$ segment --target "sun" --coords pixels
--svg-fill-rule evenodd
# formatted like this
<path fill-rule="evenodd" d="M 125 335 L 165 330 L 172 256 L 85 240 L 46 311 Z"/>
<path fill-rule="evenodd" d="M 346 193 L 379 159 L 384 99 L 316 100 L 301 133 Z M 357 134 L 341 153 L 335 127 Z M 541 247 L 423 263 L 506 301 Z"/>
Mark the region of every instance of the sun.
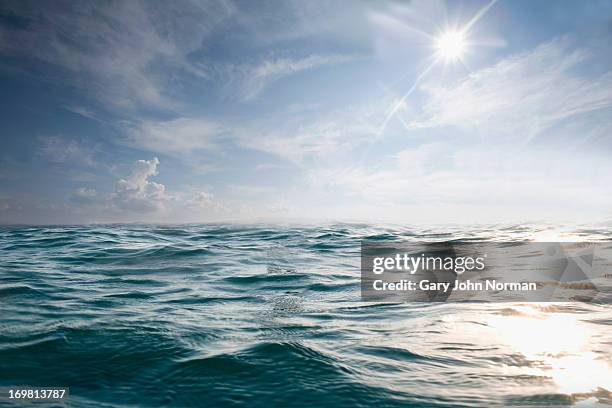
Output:
<path fill-rule="evenodd" d="M 461 58 L 464 54 L 466 50 L 466 44 L 465 35 L 459 31 L 446 31 L 438 37 L 435 44 L 438 56 L 445 61 L 453 61 Z"/>
<path fill-rule="evenodd" d="M 430 63 L 417 76 L 410 88 L 396 101 L 394 102 L 394 106 L 390 109 L 377 133 L 377 137 L 381 137 L 391 120 L 405 104 L 405 101 L 409 98 L 412 93 L 416 91 L 423 80 L 435 67 L 441 64 L 445 67 L 459 61 L 465 65 L 465 54 L 469 52 L 470 54 L 474 51 L 474 47 L 479 43 L 473 35 L 473 26 L 481 19 L 482 19 L 498 0 L 491 0 L 476 12 L 468 21 L 463 24 L 458 23 L 450 25 L 442 26 L 438 25 L 439 32 L 437 36 L 433 33 L 423 32 L 417 29 L 416 31 L 424 35 L 428 40 L 427 44 L 432 48 L 433 54 L 428 59 Z"/>

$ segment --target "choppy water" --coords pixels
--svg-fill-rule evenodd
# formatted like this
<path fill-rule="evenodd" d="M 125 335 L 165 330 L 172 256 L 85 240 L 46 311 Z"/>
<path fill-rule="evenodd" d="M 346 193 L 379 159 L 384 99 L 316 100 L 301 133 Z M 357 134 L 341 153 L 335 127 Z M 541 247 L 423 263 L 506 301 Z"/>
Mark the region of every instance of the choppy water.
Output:
<path fill-rule="evenodd" d="M 606 230 L 575 230 L 571 233 L 525 227 L 425 230 L 375 228 L 364 225 L 336 225 L 324 227 L 223 226 L 219 225 L 162 226 L 102 225 L 76 227 L 0 227 L 0 385 L 70 386 L 69 406 L 336 406 L 446 406 L 551 405 L 602 406 L 612 403 L 612 307 L 604 304 L 369 304 L 359 301 L 359 244 L 361 238 L 427 240 L 490 238 L 510 240 L 546 238 L 612 239 Z"/>

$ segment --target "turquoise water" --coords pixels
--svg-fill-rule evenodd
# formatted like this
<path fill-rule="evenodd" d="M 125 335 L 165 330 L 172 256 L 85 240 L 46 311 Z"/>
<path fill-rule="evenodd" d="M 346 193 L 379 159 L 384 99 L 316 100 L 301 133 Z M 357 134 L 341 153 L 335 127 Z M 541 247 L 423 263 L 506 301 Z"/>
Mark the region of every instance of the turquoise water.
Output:
<path fill-rule="evenodd" d="M 414 406 L 605 406 L 612 403 L 612 308 L 607 304 L 373 304 L 360 302 L 359 245 L 362 238 L 385 240 L 431 240 L 489 238 L 512 240 L 541 238 L 612 239 L 612 232 L 597 229 L 562 231 L 521 226 L 432 230 L 342 224 L 321 227 L 194 225 L 171 226 L 115 225 L 0 228 L 0 385 L 70 386 L 69 406 L 113 407 L 184 406 L 317 406 L 409 407 Z"/>

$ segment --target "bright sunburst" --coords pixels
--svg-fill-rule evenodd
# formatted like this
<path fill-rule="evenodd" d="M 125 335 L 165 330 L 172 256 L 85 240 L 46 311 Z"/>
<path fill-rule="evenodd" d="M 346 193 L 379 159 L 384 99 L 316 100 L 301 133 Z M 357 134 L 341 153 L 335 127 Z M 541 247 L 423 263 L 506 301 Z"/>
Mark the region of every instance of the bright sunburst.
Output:
<path fill-rule="evenodd" d="M 437 39 L 435 44 L 438 56 L 445 61 L 452 61 L 461 58 L 466 49 L 466 43 L 464 34 L 459 31 L 448 31 L 441 34 Z"/>
<path fill-rule="evenodd" d="M 422 79 L 426 77 L 432 69 L 440 63 L 447 64 L 458 60 L 462 61 L 468 49 L 468 37 L 472 38 L 472 28 L 488 11 L 498 0 L 491 0 L 476 12 L 472 18 L 465 23 L 460 25 L 456 25 L 457 28 L 448 28 L 440 33 L 437 37 L 425 32 L 421 32 L 431 41 L 435 51 L 431 59 L 431 63 L 418 75 L 410 88 L 404 93 L 402 97 L 395 101 L 394 106 L 390 109 L 377 133 L 377 138 L 382 135 L 390 121 L 404 104 L 407 98 L 416 90 Z M 470 41 L 470 48 L 474 42 Z"/>

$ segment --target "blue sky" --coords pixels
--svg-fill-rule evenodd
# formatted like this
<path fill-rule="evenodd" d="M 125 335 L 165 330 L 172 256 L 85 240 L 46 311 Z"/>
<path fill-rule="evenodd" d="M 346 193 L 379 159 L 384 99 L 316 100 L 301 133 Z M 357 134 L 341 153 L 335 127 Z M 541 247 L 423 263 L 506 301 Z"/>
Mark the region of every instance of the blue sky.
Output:
<path fill-rule="evenodd" d="M 322 220 L 415 223 L 607 220 L 612 217 L 612 52 L 612 3 L 608 1 L 450 1 L 375 2 L 227 1 L 144 1 L 67 2 L 5 1 L 0 4 L 0 80 L 1 86 L 0 223 L 28 223 L 272 221 L 313 221 Z M 435 44 L 443 34 L 463 29 L 471 20 L 460 59 L 441 58 Z"/>

